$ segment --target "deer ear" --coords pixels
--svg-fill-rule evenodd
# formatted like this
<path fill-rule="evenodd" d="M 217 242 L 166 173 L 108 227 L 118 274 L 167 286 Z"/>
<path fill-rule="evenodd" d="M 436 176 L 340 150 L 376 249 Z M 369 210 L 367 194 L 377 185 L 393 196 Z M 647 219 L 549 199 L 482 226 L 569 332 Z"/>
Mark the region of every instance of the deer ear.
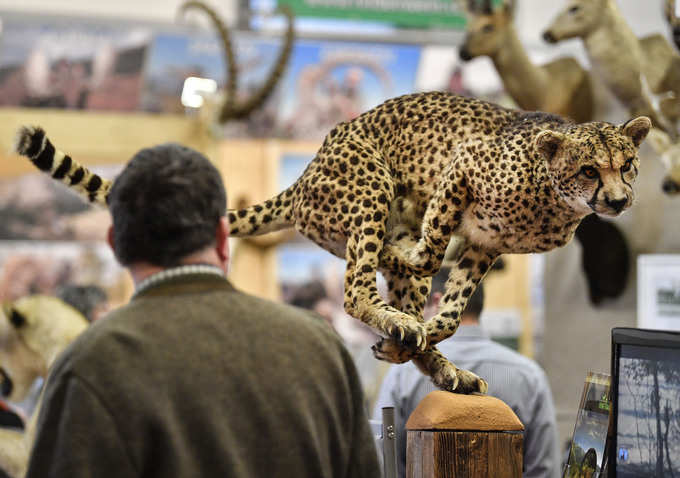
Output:
<path fill-rule="evenodd" d="M 628 121 L 621 126 L 622 133 L 632 139 L 636 147 L 639 147 L 642 142 L 646 137 L 650 130 L 652 125 L 651 120 L 645 116 L 640 116 Z"/>
<path fill-rule="evenodd" d="M 554 158 L 560 146 L 564 140 L 565 136 L 561 133 L 549 130 L 545 130 L 538 134 L 535 140 L 535 147 L 548 162 L 551 162 Z"/>

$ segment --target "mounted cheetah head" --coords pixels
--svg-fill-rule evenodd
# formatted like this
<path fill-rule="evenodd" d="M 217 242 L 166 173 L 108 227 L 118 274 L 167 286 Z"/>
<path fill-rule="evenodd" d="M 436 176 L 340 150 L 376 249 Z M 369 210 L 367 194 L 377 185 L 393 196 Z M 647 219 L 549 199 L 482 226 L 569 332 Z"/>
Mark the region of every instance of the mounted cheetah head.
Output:
<path fill-rule="evenodd" d="M 639 167 L 638 147 L 645 138 L 651 127 L 651 120 L 646 117 L 638 117 L 618 126 L 602 123 L 592 123 L 570 127 L 561 132 L 548 130 L 540 133 L 536 136 L 535 143 L 536 148 L 545 158 L 553 185 L 565 201 L 577 211 L 586 214 L 593 212 L 606 216 L 617 216 L 632 205 L 634 195 L 632 186 L 637 176 Z"/>

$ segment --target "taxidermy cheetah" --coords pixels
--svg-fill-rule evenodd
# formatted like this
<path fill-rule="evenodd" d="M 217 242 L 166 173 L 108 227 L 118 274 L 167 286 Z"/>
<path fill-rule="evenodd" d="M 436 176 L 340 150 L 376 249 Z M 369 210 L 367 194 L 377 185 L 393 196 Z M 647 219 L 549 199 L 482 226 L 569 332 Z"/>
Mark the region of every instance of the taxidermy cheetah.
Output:
<path fill-rule="evenodd" d="M 616 217 L 633 203 L 633 185 L 639 167 L 637 152 L 652 123 L 644 116 L 617 126 L 607 123 L 576 124 L 554 115 L 506 109 L 484 101 L 436 92 L 407 95 L 389 100 L 349 122 L 338 124 L 328 135 L 313 161 L 291 187 L 261 204 L 229 212 L 233 236 L 250 236 L 293 227 L 331 253 L 347 260 L 344 304 L 346 311 L 385 336 L 373 347 L 376 357 L 396 363 L 412 360 L 442 389 L 463 393 L 487 391 L 486 381 L 449 363 L 435 346 L 455 332 L 468 298 L 500 254 L 543 252 L 567 244 L 583 216 L 593 212 Z M 41 130 L 26 129 L 20 136 L 17 148 L 40 168 L 68 184 L 74 183 L 90 200 L 104 202 L 109 184 L 54 149 Z M 429 292 L 430 278 L 439 268 L 449 241 L 455 236 L 461 241 L 438 315 L 425 323 L 421 315 Z M 376 285 L 377 270 L 387 278 L 389 305 L 379 296 Z"/>

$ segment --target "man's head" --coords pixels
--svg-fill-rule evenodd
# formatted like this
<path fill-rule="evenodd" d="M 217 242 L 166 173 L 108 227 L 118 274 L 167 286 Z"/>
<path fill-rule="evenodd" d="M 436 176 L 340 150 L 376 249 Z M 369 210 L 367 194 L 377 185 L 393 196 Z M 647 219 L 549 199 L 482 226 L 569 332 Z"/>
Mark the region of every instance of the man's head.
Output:
<path fill-rule="evenodd" d="M 446 292 L 446 282 L 451 270 L 449 267 L 441 267 L 438 273 L 433 276 L 432 281 L 430 297 L 424 313 L 425 318 L 428 319 L 437 313 L 439 302 Z M 469 298 L 465 309 L 461 317 L 462 321 L 478 321 L 484 306 L 484 291 L 481 282 L 474 292 Z"/>
<path fill-rule="evenodd" d="M 187 257 L 217 245 L 219 260 L 226 263 L 228 256 L 227 240 L 228 226 L 224 217 L 226 206 L 225 190 L 219 173 L 206 157 L 194 150 L 177 144 L 165 144 L 140 150 L 116 179 L 109 194 L 109 207 L 113 222 L 109 240 L 117 258 L 122 265 L 147 264 L 163 268 L 177 266 Z"/>

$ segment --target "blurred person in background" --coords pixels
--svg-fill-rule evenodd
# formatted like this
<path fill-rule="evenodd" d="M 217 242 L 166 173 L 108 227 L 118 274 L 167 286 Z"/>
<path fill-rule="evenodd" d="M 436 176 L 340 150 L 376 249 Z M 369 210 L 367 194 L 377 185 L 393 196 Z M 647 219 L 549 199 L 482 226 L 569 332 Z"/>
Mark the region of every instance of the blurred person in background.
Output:
<path fill-rule="evenodd" d="M 559 478 L 561 463 L 557 437 L 556 415 L 552 395 L 546 375 L 536 362 L 507 347 L 492 341 L 480 326 L 479 320 L 484 304 L 484 287 L 480 284 L 469 299 L 456 333 L 448 339 L 438 344 L 439 350 L 457 366 L 477 374 L 489 383 L 488 395 L 498 398 L 509 405 L 524 425 L 524 449 L 523 478 Z M 374 409 L 373 418 L 381 421 L 383 407 L 394 407 L 397 432 L 398 473 L 400 478 L 406 477 L 406 436 L 405 423 L 422 399 L 437 388 L 409 361 L 404 364 L 392 365 L 383 380 Z M 433 277 L 430 299 L 423 314 L 427 320 L 435 315 L 440 301 L 446 291 L 445 285 L 450 271 L 449 267 L 444 267 Z"/>
<path fill-rule="evenodd" d="M 94 284 L 88 285 L 81 285 L 69 284 L 61 287 L 57 290 L 56 295 L 61 300 L 70 305 L 83 314 L 90 323 L 95 322 L 109 311 L 108 296 L 104 289 Z"/>

